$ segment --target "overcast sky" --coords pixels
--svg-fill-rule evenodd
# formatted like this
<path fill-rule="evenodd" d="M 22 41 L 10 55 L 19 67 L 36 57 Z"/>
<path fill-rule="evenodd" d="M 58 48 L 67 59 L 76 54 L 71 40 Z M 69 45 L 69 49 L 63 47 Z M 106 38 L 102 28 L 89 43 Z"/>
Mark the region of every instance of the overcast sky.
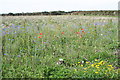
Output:
<path fill-rule="evenodd" d="M 60 10 L 65 11 L 80 10 L 118 10 L 118 3 L 120 0 L 0 0 L 0 13 L 6 13 L 13 12 L 11 13 L 26 12 L 34 12 L 49 11 L 56 11 Z"/>

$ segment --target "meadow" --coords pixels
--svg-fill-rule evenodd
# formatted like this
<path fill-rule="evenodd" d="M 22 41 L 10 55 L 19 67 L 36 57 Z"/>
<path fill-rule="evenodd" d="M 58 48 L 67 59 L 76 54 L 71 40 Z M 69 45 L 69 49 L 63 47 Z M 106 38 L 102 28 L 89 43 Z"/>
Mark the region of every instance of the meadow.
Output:
<path fill-rule="evenodd" d="M 2 77 L 5 78 L 118 78 L 119 65 L 118 64 L 118 53 L 117 51 L 119 42 L 118 41 L 118 22 L 117 17 L 88 16 L 72 15 L 62 15 L 60 16 L 12 16 L 2 17 L 2 22 L 0 25 L 2 32 L 0 35 L 2 38 Z M 64 64 L 57 64 L 58 60 L 60 59 L 64 60 Z"/>

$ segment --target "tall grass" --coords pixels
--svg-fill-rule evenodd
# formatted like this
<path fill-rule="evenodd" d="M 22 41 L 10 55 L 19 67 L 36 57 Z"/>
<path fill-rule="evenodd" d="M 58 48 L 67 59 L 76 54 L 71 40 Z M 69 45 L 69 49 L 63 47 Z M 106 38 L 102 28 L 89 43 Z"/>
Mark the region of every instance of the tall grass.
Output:
<path fill-rule="evenodd" d="M 2 68 L 2 74 L 3 78 L 85 78 L 83 77 L 92 78 L 101 78 L 99 77 L 105 78 L 103 77 L 112 78 L 116 78 L 118 77 L 118 73 L 119 67 L 117 63 L 118 60 L 116 55 L 114 55 L 114 53 L 118 47 L 117 26 L 117 19 L 115 18 L 106 18 L 106 17 L 102 19 L 96 17 L 90 16 L 91 17 L 71 16 L 33 16 L 29 17 L 25 16 L 24 17 L 20 16 L 22 17 L 3 17 L 1 26 L 2 28 L 2 45 L 3 51 L 2 49 L 3 54 L 2 61 L 3 61 Z M 60 65 L 56 64 L 60 57 L 61 58 L 62 58 L 66 64 L 64 64 Z"/>

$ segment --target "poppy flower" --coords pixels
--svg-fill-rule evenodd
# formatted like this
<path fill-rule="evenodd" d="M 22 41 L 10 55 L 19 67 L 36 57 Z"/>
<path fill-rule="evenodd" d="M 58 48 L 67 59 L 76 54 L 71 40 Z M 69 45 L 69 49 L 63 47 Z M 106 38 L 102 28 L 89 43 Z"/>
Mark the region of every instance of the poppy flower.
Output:
<path fill-rule="evenodd" d="M 81 31 L 85 34 L 87 32 L 83 31 Z"/>
<path fill-rule="evenodd" d="M 60 32 L 63 34 L 64 34 L 64 32 Z"/>
<path fill-rule="evenodd" d="M 42 38 L 42 36 L 37 37 L 40 38 Z"/>
<path fill-rule="evenodd" d="M 83 30 L 85 29 L 80 29 Z"/>
<path fill-rule="evenodd" d="M 80 32 L 76 32 L 76 34 L 80 34 Z"/>
<path fill-rule="evenodd" d="M 42 35 L 42 33 L 39 33 L 39 35 Z"/>
<path fill-rule="evenodd" d="M 83 31 L 82 31 L 83 33 L 85 32 Z"/>

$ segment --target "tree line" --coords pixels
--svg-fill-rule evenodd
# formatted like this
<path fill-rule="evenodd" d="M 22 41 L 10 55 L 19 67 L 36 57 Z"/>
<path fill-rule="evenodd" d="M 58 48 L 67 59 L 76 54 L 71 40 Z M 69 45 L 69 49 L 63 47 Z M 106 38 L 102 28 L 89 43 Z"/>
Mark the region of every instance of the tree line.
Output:
<path fill-rule="evenodd" d="M 117 16 L 118 14 L 118 10 L 101 10 L 99 11 L 71 11 L 67 12 L 63 11 L 55 11 L 47 12 L 49 11 L 39 12 L 25 13 L 12 13 L 4 14 L 0 14 L 3 16 L 28 16 L 41 15 L 106 15 Z"/>

